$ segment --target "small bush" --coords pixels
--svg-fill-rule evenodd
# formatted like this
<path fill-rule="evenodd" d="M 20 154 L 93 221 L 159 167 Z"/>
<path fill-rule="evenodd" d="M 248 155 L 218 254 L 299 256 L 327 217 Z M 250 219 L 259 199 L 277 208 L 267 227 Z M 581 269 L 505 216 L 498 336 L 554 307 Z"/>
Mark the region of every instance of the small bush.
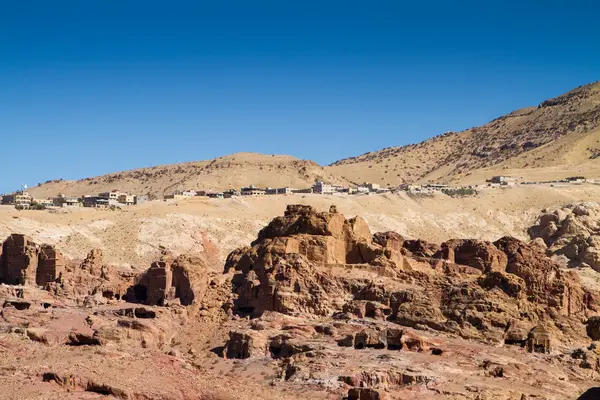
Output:
<path fill-rule="evenodd" d="M 449 196 L 454 198 L 465 197 L 473 196 L 477 195 L 477 191 L 475 189 L 469 188 L 448 188 L 446 189 L 442 189 L 442 193 Z"/>

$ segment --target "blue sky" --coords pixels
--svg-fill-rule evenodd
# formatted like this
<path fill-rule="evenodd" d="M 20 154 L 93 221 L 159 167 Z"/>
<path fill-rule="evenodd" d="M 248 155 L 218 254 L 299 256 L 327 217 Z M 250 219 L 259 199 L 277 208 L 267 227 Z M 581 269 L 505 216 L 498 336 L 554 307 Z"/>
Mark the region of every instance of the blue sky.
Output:
<path fill-rule="evenodd" d="M 597 28 L 600 5 L 598 1 L 417 1 L 209 1 L 40 1 L 0 2 L 0 192 L 12 191 L 25 182 L 31 186 L 48 179 L 77 179 L 131 168 L 211 158 L 239 151 L 288 154 L 325 163 L 390 146 L 413 143 L 450 130 L 460 130 L 481 124 L 520 107 L 532 105 L 586 83 L 600 79 L 600 32 Z"/>

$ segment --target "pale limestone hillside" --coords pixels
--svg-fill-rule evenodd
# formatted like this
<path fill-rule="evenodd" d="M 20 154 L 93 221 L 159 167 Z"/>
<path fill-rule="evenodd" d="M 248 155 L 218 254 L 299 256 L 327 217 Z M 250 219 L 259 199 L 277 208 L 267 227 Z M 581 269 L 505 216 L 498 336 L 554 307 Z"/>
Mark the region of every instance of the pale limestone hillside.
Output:
<path fill-rule="evenodd" d="M 220 191 L 252 184 L 259 187 L 283 187 L 288 186 L 297 188 L 310 187 L 318 178 L 335 183 L 345 183 L 344 181 L 334 177 L 313 161 L 301 160 L 291 156 L 281 155 L 265 155 L 253 153 L 237 153 L 211 160 L 142 168 L 74 181 L 51 181 L 30 189 L 34 197 L 42 198 L 54 196 L 60 193 L 77 196 L 92 194 L 115 189 L 132 193 L 148 195 L 159 198 L 176 190 L 190 189 Z"/>
<path fill-rule="evenodd" d="M 447 133 L 417 144 L 400 147 L 393 147 L 338 161 L 327 168 L 328 172 L 357 182 L 370 181 L 392 186 L 405 182 L 460 182 L 473 181 L 480 182 L 490 175 L 502 172 L 539 178 L 553 179 L 571 175 L 580 171 L 588 171 L 583 175 L 600 177 L 600 116 L 600 81 L 576 89 L 553 99 L 542 102 L 539 106 L 522 109 L 496 119 L 485 125 L 460 132 Z"/>

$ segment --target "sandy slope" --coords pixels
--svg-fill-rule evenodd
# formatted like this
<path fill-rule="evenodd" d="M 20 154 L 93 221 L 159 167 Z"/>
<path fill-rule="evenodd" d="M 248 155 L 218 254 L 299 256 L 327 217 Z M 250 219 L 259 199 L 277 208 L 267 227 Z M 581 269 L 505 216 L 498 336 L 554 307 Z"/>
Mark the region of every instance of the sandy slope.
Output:
<path fill-rule="evenodd" d="M 576 201 L 596 201 L 600 195 L 600 186 L 591 184 L 558 187 L 542 186 L 484 190 L 477 197 L 456 199 L 439 194 L 431 198 L 410 197 L 406 195 L 336 196 L 304 195 L 222 199 L 197 198 L 172 204 L 157 201 L 119 211 L 87 209 L 48 211 L 19 211 L 7 206 L 0 207 L 0 237 L 16 232 L 29 234 L 38 241 L 56 244 L 69 257 L 82 259 L 93 246 L 104 249 L 110 262 L 124 267 L 145 268 L 159 255 L 158 246 L 162 245 L 177 252 L 195 253 L 208 249 L 220 259 L 215 265 L 219 268 L 226 255 L 233 249 L 250 243 L 256 236 L 258 230 L 274 217 L 281 214 L 287 204 L 298 203 L 309 204 L 324 210 L 334 203 L 346 216 L 361 215 L 366 219 L 373 231 L 395 230 L 406 236 L 439 242 L 452 237 L 473 237 L 492 240 L 508 234 L 525 239 L 525 229 L 532 224 L 542 208 L 553 207 Z"/>
<path fill-rule="evenodd" d="M 30 193 L 36 198 L 46 198 L 55 196 L 60 193 L 76 196 L 94 194 L 115 189 L 131 193 L 160 198 L 177 190 L 193 189 L 211 191 L 221 191 L 253 184 L 259 187 L 284 187 L 303 188 L 310 187 L 318 178 L 334 183 L 347 183 L 342 179 L 330 174 L 313 161 L 302 160 L 286 155 L 265 155 L 253 153 L 237 153 L 211 160 L 159 166 L 113 173 L 97 177 L 87 178 L 75 181 L 61 180 L 47 182 L 30 189 Z"/>

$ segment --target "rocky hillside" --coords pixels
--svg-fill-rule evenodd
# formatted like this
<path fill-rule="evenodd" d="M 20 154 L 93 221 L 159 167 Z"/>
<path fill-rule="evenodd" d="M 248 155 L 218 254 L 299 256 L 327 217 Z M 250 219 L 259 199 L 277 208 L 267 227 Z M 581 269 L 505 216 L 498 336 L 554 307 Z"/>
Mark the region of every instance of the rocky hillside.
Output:
<path fill-rule="evenodd" d="M 217 158 L 213 160 L 150 167 L 120 172 L 74 181 L 49 181 L 29 190 L 36 197 L 45 198 L 62 193 L 78 196 L 116 189 L 138 194 L 143 194 L 159 198 L 176 190 L 187 189 L 220 191 L 252 184 L 261 187 L 281 187 L 288 186 L 301 188 L 311 186 L 317 178 L 342 183 L 345 182 L 325 172 L 323 168 L 314 162 L 283 155 L 265 155 L 253 153 L 237 153 L 232 155 Z"/>
<path fill-rule="evenodd" d="M 441 243 L 406 238 L 395 231 L 373 232 L 361 216 L 347 218 L 333 205 L 323 212 L 308 205 L 292 204 L 257 233 L 254 241 L 232 251 L 223 265 L 205 254 L 176 256 L 164 247 L 156 261 L 142 271 L 125 270 L 109 264 L 100 249 L 91 249 L 83 262 L 67 258 L 58 246 L 47 245 L 21 234 L 11 234 L 0 247 L 0 399 L 91 399 L 248 400 L 252 399 L 445 400 L 574 399 L 600 380 L 600 307 L 597 287 L 581 277 L 588 267 L 568 269 L 549 256 L 543 240 L 524 241 L 506 236 L 493 242 L 476 239 L 451 239 Z M 593 204 L 581 204 L 551 213 L 545 212 L 538 222 L 552 220 L 563 226 L 598 223 Z"/>
<path fill-rule="evenodd" d="M 585 171 L 600 175 L 600 164 L 596 161 L 600 154 L 600 81 L 576 89 L 553 99 L 544 101 L 537 106 L 521 109 L 496 119 L 485 125 L 460 132 L 449 132 L 420 143 L 401 147 L 393 147 L 338 161 L 327 168 L 328 172 L 356 181 L 366 180 L 391 185 L 407 182 L 450 181 L 462 181 L 475 180 L 481 182 L 486 176 L 503 171 L 533 176 L 560 178 L 556 175 Z"/>

